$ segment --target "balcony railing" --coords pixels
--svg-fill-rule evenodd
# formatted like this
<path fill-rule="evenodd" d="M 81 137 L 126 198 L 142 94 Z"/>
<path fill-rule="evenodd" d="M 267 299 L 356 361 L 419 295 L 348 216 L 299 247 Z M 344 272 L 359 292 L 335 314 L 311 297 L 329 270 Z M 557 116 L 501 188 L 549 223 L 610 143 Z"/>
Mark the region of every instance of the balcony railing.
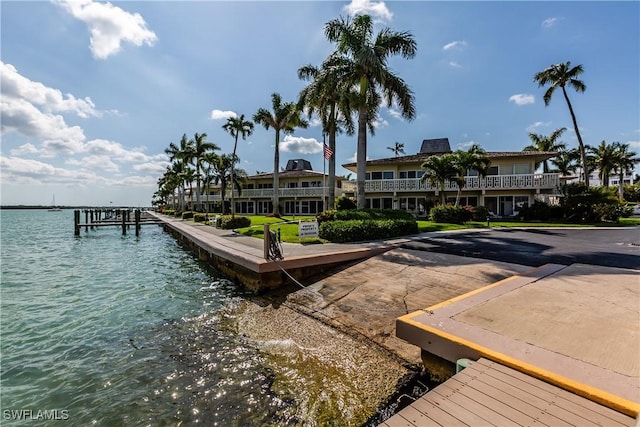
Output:
<path fill-rule="evenodd" d="M 497 175 L 492 175 L 481 178 L 474 176 L 470 176 L 466 177 L 466 184 L 463 191 L 476 190 L 509 190 L 532 189 L 555 189 L 559 184 L 559 174 L 553 173 L 539 174 Z M 416 192 L 435 191 L 440 189 L 418 179 L 389 179 L 387 180 L 373 180 L 365 181 L 365 192 Z M 342 190 L 346 193 L 354 193 L 356 190 L 356 181 L 342 181 Z M 457 191 L 458 188 L 456 183 L 451 181 L 446 181 L 444 187 L 445 191 Z"/>
<path fill-rule="evenodd" d="M 278 192 L 280 198 L 290 198 L 294 197 L 305 198 L 321 198 L 325 195 L 328 196 L 329 192 L 329 188 L 321 187 L 298 187 L 296 188 L 280 188 Z M 273 188 L 266 189 L 245 189 L 240 193 L 234 189 L 234 200 L 272 199 L 273 195 Z M 203 202 L 208 202 L 221 201 L 221 194 L 213 195 L 201 195 L 199 199 Z M 336 187 L 335 192 L 336 197 L 341 196 L 344 190 Z M 231 194 L 228 190 L 225 195 L 225 200 L 231 200 Z M 192 199 L 187 194 L 187 202 Z M 192 200 L 196 200 L 195 193 Z"/>

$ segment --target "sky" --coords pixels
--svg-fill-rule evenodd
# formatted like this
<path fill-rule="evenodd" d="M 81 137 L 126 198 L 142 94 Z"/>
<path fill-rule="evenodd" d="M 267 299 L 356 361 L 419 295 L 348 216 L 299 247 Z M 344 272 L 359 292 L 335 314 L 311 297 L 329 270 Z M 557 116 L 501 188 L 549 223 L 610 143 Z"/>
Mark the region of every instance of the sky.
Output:
<path fill-rule="evenodd" d="M 279 93 L 285 101 L 295 101 L 307 83 L 297 78 L 298 67 L 319 64 L 336 48 L 324 37 L 324 25 L 332 19 L 366 13 L 374 17 L 376 33 L 384 27 L 411 33 L 418 45 L 415 58 L 390 57 L 388 66 L 408 84 L 415 96 L 416 118 L 407 122 L 395 106 L 381 108 L 374 135 L 368 135 L 368 159 L 393 157 L 390 147 L 402 142 L 406 155 L 418 153 L 422 139 L 448 137 L 454 150 L 475 143 L 488 151 L 519 151 L 530 144 L 529 132 L 547 136 L 560 127 L 568 128 L 561 139 L 570 148 L 578 146 L 568 109 L 560 91 L 546 107 L 542 98 L 545 90 L 533 82 L 533 75 L 556 63 L 582 64 L 585 93 L 569 92 L 584 142 L 594 146 L 602 141 L 627 143 L 640 154 L 640 2 L 404 1 L 112 1 L 4 1 L 0 2 L 1 29 L 0 48 L 1 95 L 0 198 L 2 205 L 48 205 L 54 194 L 58 205 L 126 206 L 147 207 L 168 162 L 165 147 L 202 132 L 226 154 L 233 150 L 233 138 L 221 128 L 231 114 L 251 118 L 259 108 L 271 109 L 271 93 Z M 290 159 L 308 159 L 315 170 L 323 171 L 322 130 L 314 117 L 310 126 L 282 139 L 280 147 L 281 168 Z M 257 125 L 253 134 L 238 144 L 239 166 L 250 174 L 273 171 L 274 132 Z M 338 135 L 336 154 L 337 165 L 355 161 L 356 136 Z M 350 173 L 338 165 L 337 175 Z"/>

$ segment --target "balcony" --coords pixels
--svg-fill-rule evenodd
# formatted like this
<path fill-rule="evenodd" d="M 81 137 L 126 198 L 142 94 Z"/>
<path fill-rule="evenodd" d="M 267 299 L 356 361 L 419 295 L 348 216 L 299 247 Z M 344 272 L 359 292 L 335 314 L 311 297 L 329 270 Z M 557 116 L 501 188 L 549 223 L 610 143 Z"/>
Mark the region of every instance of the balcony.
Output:
<path fill-rule="evenodd" d="M 278 192 L 280 198 L 312 198 L 321 199 L 323 195 L 328 196 L 329 192 L 329 188 L 325 187 L 298 187 L 296 188 L 280 188 Z M 234 200 L 248 200 L 265 199 L 270 200 L 273 196 L 273 188 L 266 189 L 244 189 L 239 195 L 238 191 L 234 191 Z M 199 199 L 203 202 L 210 202 L 221 201 L 221 194 L 213 195 L 201 195 Z M 336 197 L 342 195 L 344 190 L 340 188 L 335 188 Z M 228 190 L 225 195 L 225 200 L 231 200 L 231 194 Z M 187 194 L 187 202 L 192 200 Z M 193 199 L 195 202 L 195 193 Z"/>
<path fill-rule="evenodd" d="M 531 190 L 554 189 L 559 186 L 559 174 L 553 173 L 542 174 L 493 175 L 482 178 L 475 176 L 470 176 L 466 177 L 466 185 L 463 191 L 484 190 Z M 365 181 L 365 192 L 371 193 L 378 192 L 422 192 L 439 191 L 440 189 L 431 185 L 427 182 L 421 182 L 421 179 L 389 179 L 387 180 L 373 180 Z M 342 191 L 346 193 L 356 193 L 356 181 L 342 181 Z M 446 181 L 444 189 L 447 191 L 457 191 L 458 189 L 456 182 Z"/>

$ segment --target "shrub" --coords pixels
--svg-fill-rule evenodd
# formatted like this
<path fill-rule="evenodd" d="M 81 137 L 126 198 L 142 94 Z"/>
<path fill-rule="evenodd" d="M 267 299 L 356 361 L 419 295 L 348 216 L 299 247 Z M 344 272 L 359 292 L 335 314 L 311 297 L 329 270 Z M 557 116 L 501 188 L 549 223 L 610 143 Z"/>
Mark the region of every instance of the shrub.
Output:
<path fill-rule="evenodd" d="M 439 223 L 444 223 L 463 224 L 472 219 L 472 211 L 464 207 L 449 205 L 439 205 L 431 209 L 429 216 L 431 221 Z"/>
<path fill-rule="evenodd" d="M 203 213 L 195 213 L 193 216 L 194 222 L 206 222 L 208 217 L 207 214 Z"/>
<path fill-rule="evenodd" d="M 335 219 L 335 216 L 336 210 L 327 210 L 318 214 L 317 213 L 316 218 L 319 224 L 326 221 L 331 221 Z"/>
<path fill-rule="evenodd" d="M 193 218 L 194 212 L 190 211 L 184 211 L 186 212 L 182 212 L 182 219 L 189 219 Z"/>
<path fill-rule="evenodd" d="M 233 217 L 230 215 L 224 215 L 217 218 L 216 223 L 216 227 L 223 229 L 232 229 L 248 227 L 251 225 L 251 221 L 248 217 L 238 216 Z"/>
<path fill-rule="evenodd" d="M 335 209 L 338 210 L 347 210 L 356 209 L 357 205 L 355 201 L 347 197 L 343 196 L 335 198 Z"/>
<path fill-rule="evenodd" d="M 351 210 L 335 211 L 334 216 L 334 220 L 353 220 L 358 219 L 362 220 L 373 219 L 391 219 L 410 220 L 414 220 L 413 216 L 409 213 L 403 210 L 383 209 L 365 209 L 359 210 L 353 209 Z"/>
<path fill-rule="evenodd" d="M 327 221 L 320 224 L 319 237 L 330 241 L 339 243 L 389 238 L 418 233 L 418 229 L 417 222 L 413 218 L 410 220 L 386 219 L 371 220 L 373 219 L 364 220 L 360 219 Z"/>
<path fill-rule="evenodd" d="M 173 216 L 175 215 L 175 210 L 173 209 L 163 209 L 162 213 L 166 215 Z"/>
<path fill-rule="evenodd" d="M 468 208 L 466 209 L 471 211 L 473 221 L 486 221 L 487 217 L 489 216 L 489 212 L 487 208 L 484 206 L 480 205 L 478 206 L 469 206 L 465 208 Z"/>
<path fill-rule="evenodd" d="M 615 189 L 610 189 L 602 187 L 592 187 L 588 188 L 582 183 L 563 185 L 562 190 L 565 196 L 561 201 L 565 216 L 569 220 L 575 222 L 583 222 L 590 223 L 602 221 L 602 216 L 594 210 L 596 205 L 618 205 L 619 203 L 615 193 Z"/>
<path fill-rule="evenodd" d="M 629 202 L 640 202 L 640 182 L 638 182 L 632 185 L 625 185 L 624 188 L 624 199 Z"/>
<path fill-rule="evenodd" d="M 618 222 L 620 217 L 627 217 L 631 215 L 633 208 L 624 204 L 620 203 L 610 203 L 608 204 L 597 204 L 593 206 L 594 214 L 600 218 L 600 221 Z"/>
<path fill-rule="evenodd" d="M 552 219 L 562 219 L 564 216 L 564 209 L 560 206 L 551 206 L 546 203 L 537 200 L 530 206 L 524 206 L 520 208 L 519 216 L 526 220 L 546 221 Z"/>

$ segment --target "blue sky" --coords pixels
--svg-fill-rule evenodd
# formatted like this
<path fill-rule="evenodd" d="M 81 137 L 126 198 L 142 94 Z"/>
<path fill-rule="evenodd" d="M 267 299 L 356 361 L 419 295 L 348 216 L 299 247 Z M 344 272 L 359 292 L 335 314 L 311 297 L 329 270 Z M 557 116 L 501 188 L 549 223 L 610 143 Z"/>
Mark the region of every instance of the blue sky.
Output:
<path fill-rule="evenodd" d="M 414 59 L 391 58 L 389 65 L 414 91 L 417 117 L 409 123 L 398 116 L 396 109 L 381 108 L 375 136 L 369 136 L 367 156 L 375 159 L 394 155 L 386 148 L 403 142 L 406 154 L 416 154 L 424 138 L 448 137 L 454 149 L 476 143 L 489 151 L 519 151 L 530 143 L 529 132 L 547 135 L 559 127 L 569 128 L 561 140 L 571 147 L 578 146 L 566 104 L 559 91 L 547 108 L 542 99 L 544 90 L 532 81 L 534 74 L 555 63 L 570 61 L 584 66 L 585 93 L 569 92 L 585 144 L 597 145 L 600 141 L 630 143 L 633 150 L 640 153 L 639 2 L 496 2 L 368 1 L 206 1 L 46 2 L 1 1 L 1 121 L 0 174 L 2 204 L 48 204 L 54 193 L 59 204 L 148 206 L 160 176 L 168 163 L 164 149 L 185 134 L 204 133 L 225 152 L 231 152 L 234 140 L 221 128 L 230 113 L 252 116 L 260 107 L 271 108 L 271 94 L 278 91 L 286 102 L 295 100 L 305 83 L 297 78 L 297 68 L 307 64 L 319 65 L 334 49 L 322 33 L 325 23 L 337 17 L 369 12 L 377 21 L 376 30 L 386 26 L 413 34 L 419 50 Z M 274 133 L 259 126 L 238 148 L 241 165 L 248 173 L 273 170 Z M 317 171 L 323 169 L 321 128 L 315 123 L 281 142 L 281 167 L 291 158 L 306 158 Z M 356 136 L 340 135 L 337 144 L 337 165 L 355 160 Z M 349 172 L 338 166 L 338 175 Z"/>

